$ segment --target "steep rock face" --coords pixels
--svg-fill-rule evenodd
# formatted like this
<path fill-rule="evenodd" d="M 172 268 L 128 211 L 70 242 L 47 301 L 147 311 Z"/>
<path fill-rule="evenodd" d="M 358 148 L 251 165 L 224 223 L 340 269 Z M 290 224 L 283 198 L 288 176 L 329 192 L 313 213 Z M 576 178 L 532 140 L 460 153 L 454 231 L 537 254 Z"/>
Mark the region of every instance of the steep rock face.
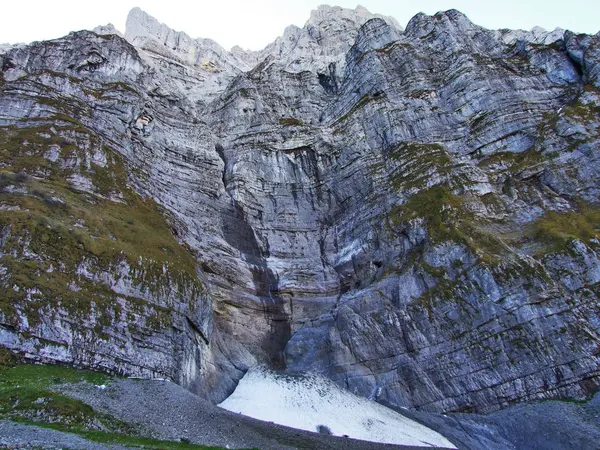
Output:
<path fill-rule="evenodd" d="M 146 68 L 134 48 L 117 36 L 102 37 L 83 31 L 62 40 L 41 43 L 12 51 L 4 61 L 1 125 L 2 179 L 1 260 L 2 288 L 2 343 L 10 348 L 18 349 L 33 359 L 60 362 L 138 376 L 167 377 L 188 386 L 203 385 L 202 367 L 211 359 L 207 344 L 212 332 L 212 305 L 191 253 L 173 238 L 173 232 L 155 201 L 139 196 L 127 179 L 131 164 L 123 158 L 126 149 L 116 152 L 115 142 L 144 131 L 138 93 L 129 84 Z"/>
<path fill-rule="evenodd" d="M 61 39 L 8 50 L 3 56 L 0 107 L 4 177 L 2 207 L 11 218 L 2 228 L 2 287 L 9 302 L 2 303 L 3 344 L 32 356 L 136 374 L 169 377 L 214 400 L 222 400 L 256 361 L 292 371 L 317 371 L 361 395 L 386 403 L 440 411 L 494 410 L 514 401 L 559 396 L 584 397 L 599 384 L 599 345 L 598 134 L 599 128 L 598 37 L 555 32 L 489 31 L 475 25 L 457 11 L 415 16 L 403 32 L 393 21 L 358 10 L 320 8 L 302 29 L 292 28 L 262 52 L 226 51 L 210 40 L 192 40 L 135 9 L 129 16 L 126 41 L 113 34 L 75 33 Z M 75 327 L 63 325 L 74 313 L 63 305 L 68 294 L 38 288 L 50 262 L 54 270 L 61 258 L 56 248 L 31 249 L 39 225 L 16 226 L 46 215 L 67 229 L 83 225 L 82 248 L 73 252 L 72 266 L 59 267 L 63 284 L 103 286 Z M 167 219 L 152 215 L 153 229 L 134 229 L 117 236 L 109 226 L 89 226 L 95 208 L 126 208 L 147 212 L 147 198 L 157 203 Z M 168 321 L 153 329 L 134 319 L 141 331 L 126 331 L 132 318 L 108 309 L 111 321 L 99 331 L 96 309 L 100 297 L 129 310 L 137 301 L 167 311 Z M 65 319 L 31 320 L 31 295 Z M 91 241 L 127 243 L 112 255 L 108 266 Z M 105 161 L 106 171 L 116 178 L 108 192 L 100 188 L 98 161 Z M 149 241 L 150 254 L 132 237 L 165 233 L 168 244 Z M 135 275 L 145 260 L 153 269 L 154 281 Z M 64 343 L 61 355 L 43 350 L 46 340 Z M 65 204 L 55 216 L 46 200 L 55 197 Z M 129 345 L 126 359 L 106 350 Z M 79 337 L 83 329 L 103 352 Z M 159 295 L 143 291 L 155 282 Z M 82 155 L 71 163 L 76 148 Z"/>

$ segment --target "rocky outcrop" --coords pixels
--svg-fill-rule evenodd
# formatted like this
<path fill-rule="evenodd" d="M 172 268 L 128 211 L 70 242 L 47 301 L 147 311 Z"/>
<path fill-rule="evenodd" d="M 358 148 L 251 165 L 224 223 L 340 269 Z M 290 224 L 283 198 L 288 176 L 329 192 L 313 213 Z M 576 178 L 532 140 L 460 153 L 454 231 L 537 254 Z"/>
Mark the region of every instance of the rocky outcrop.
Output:
<path fill-rule="evenodd" d="M 254 58 L 255 64 L 270 56 L 274 57 L 281 68 L 288 72 L 298 72 L 309 71 L 319 74 L 323 77 L 332 77 L 334 81 L 342 76 L 344 69 L 344 62 L 345 56 L 349 49 L 353 45 L 360 27 L 370 20 L 376 18 L 385 21 L 395 32 L 401 32 L 401 27 L 394 18 L 378 15 L 374 15 L 361 6 L 357 6 L 354 10 L 322 5 L 313 10 L 309 19 L 302 29 L 292 25 L 286 28 L 282 37 L 278 38 L 262 51 L 249 53 L 250 57 Z"/>
<path fill-rule="evenodd" d="M 583 398 L 599 385 L 598 232 L 598 139 L 600 92 L 597 82 L 598 37 L 561 32 L 485 30 L 455 10 L 414 17 L 403 32 L 393 21 L 358 10 L 323 7 L 316 11 L 302 29 L 293 26 L 262 52 L 226 51 L 213 42 L 174 32 L 137 8 L 130 13 L 125 37 L 80 31 L 61 39 L 8 50 L 2 57 L 0 105 L 3 228 L 1 269 L 3 344 L 30 356 L 139 375 L 168 377 L 213 400 L 223 400 L 249 367 L 259 362 L 290 371 L 317 371 L 359 394 L 387 404 L 437 411 L 487 411 L 523 400 L 563 396 Z M 48 238 L 48 229 L 68 245 L 31 246 Z M 33 304 L 49 309 L 40 322 L 31 319 Z M 79 316 L 65 306 L 67 300 L 87 305 Z M 146 324 L 153 310 L 164 312 L 164 321 Z M 46 341 L 62 343 L 61 353 L 46 351 Z M 106 313 L 96 313 L 100 299 L 108 299 Z M 114 249 L 105 256 L 98 240 Z M 47 273 L 57 273 L 58 289 Z"/>
<path fill-rule="evenodd" d="M 114 34 L 120 37 L 124 37 L 122 33 L 116 29 L 112 23 L 109 23 L 109 24 L 101 26 L 95 27 L 92 31 L 97 34 L 100 35 L 109 35 Z"/>

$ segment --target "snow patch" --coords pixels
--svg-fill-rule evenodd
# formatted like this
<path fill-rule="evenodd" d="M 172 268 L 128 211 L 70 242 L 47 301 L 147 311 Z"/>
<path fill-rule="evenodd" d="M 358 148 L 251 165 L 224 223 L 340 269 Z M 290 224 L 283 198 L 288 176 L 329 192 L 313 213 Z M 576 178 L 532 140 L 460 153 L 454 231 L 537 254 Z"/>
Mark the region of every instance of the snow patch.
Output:
<path fill-rule="evenodd" d="M 375 442 L 424 447 L 433 447 L 456 448 L 451 442 L 438 433 L 398 413 L 375 402 L 355 395 L 323 377 L 315 374 L 289 375 L 279 374 L 262 367 L 257 367 L 248 371 L 231 396 L 218 405 L 225 409 L 261 420 L 268 421 L 294 428 L 317 432 L 326 428 L 334 435 Z"/>

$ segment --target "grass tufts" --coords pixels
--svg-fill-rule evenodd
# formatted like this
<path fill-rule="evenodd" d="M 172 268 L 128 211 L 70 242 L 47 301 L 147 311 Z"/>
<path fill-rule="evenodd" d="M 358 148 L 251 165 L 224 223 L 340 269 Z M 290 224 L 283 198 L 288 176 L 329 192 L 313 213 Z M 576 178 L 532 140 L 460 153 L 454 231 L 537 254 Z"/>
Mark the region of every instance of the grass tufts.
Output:
<path fill-rule="evenodd" d="M 576 210 L 564 212 L 549 211 L 532 224 L 531 234 L 536 240 L 546 244 L 552 252 L 567 252 L 569 244 L 575 240 L 579 240 L 587 244 L 592 239 L 600 239 L 600 208 L 580 201 Z"/>

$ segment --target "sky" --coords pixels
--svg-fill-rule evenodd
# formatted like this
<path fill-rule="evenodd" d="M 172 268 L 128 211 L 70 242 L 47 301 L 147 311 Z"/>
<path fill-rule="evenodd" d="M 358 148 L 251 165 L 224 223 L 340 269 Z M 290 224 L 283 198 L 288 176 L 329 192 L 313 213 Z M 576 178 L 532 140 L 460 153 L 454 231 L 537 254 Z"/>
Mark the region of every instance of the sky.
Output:
<path fill-rule="evenodd" d="M 123 33 L 127 14 L 133 7 L 138 6 L 173 29 L 185 32 L 192 37 L 211 38 L 227 49 L 235 45 L 252 50 L 261 49 L 282 34 L 285 27 L 291 24 L 302 26 L 308 18 L 311 10 L 325 2 L 304 0 L 186 0 L 104 0 L 97 2 L 84 2 L 80 0 L 39 0 L 22 1 L 11 0 L 2 3 L 2 24 L 0 28 L 0 43 L 27 42 L 57 38 L 76 30 L 87 29 L 111 23 Z M 559 27 L 585 33 L 594 34 L 600 31 L 600 0 L 571 0 L 567 2 L 556 0 L 509 0 L 495 1 L 473 0 L 332 0 L 327 3 L 353 9 L 359 3 L 371 12 L 394 16 L 403 27 L 417 13 L 433 14 L 440 10 L 457 9 L 463 12 L 476 24 L 492 29 L 504 28 L 519 29 L 530 29 L 537 25 L 549 30 Z"/>

